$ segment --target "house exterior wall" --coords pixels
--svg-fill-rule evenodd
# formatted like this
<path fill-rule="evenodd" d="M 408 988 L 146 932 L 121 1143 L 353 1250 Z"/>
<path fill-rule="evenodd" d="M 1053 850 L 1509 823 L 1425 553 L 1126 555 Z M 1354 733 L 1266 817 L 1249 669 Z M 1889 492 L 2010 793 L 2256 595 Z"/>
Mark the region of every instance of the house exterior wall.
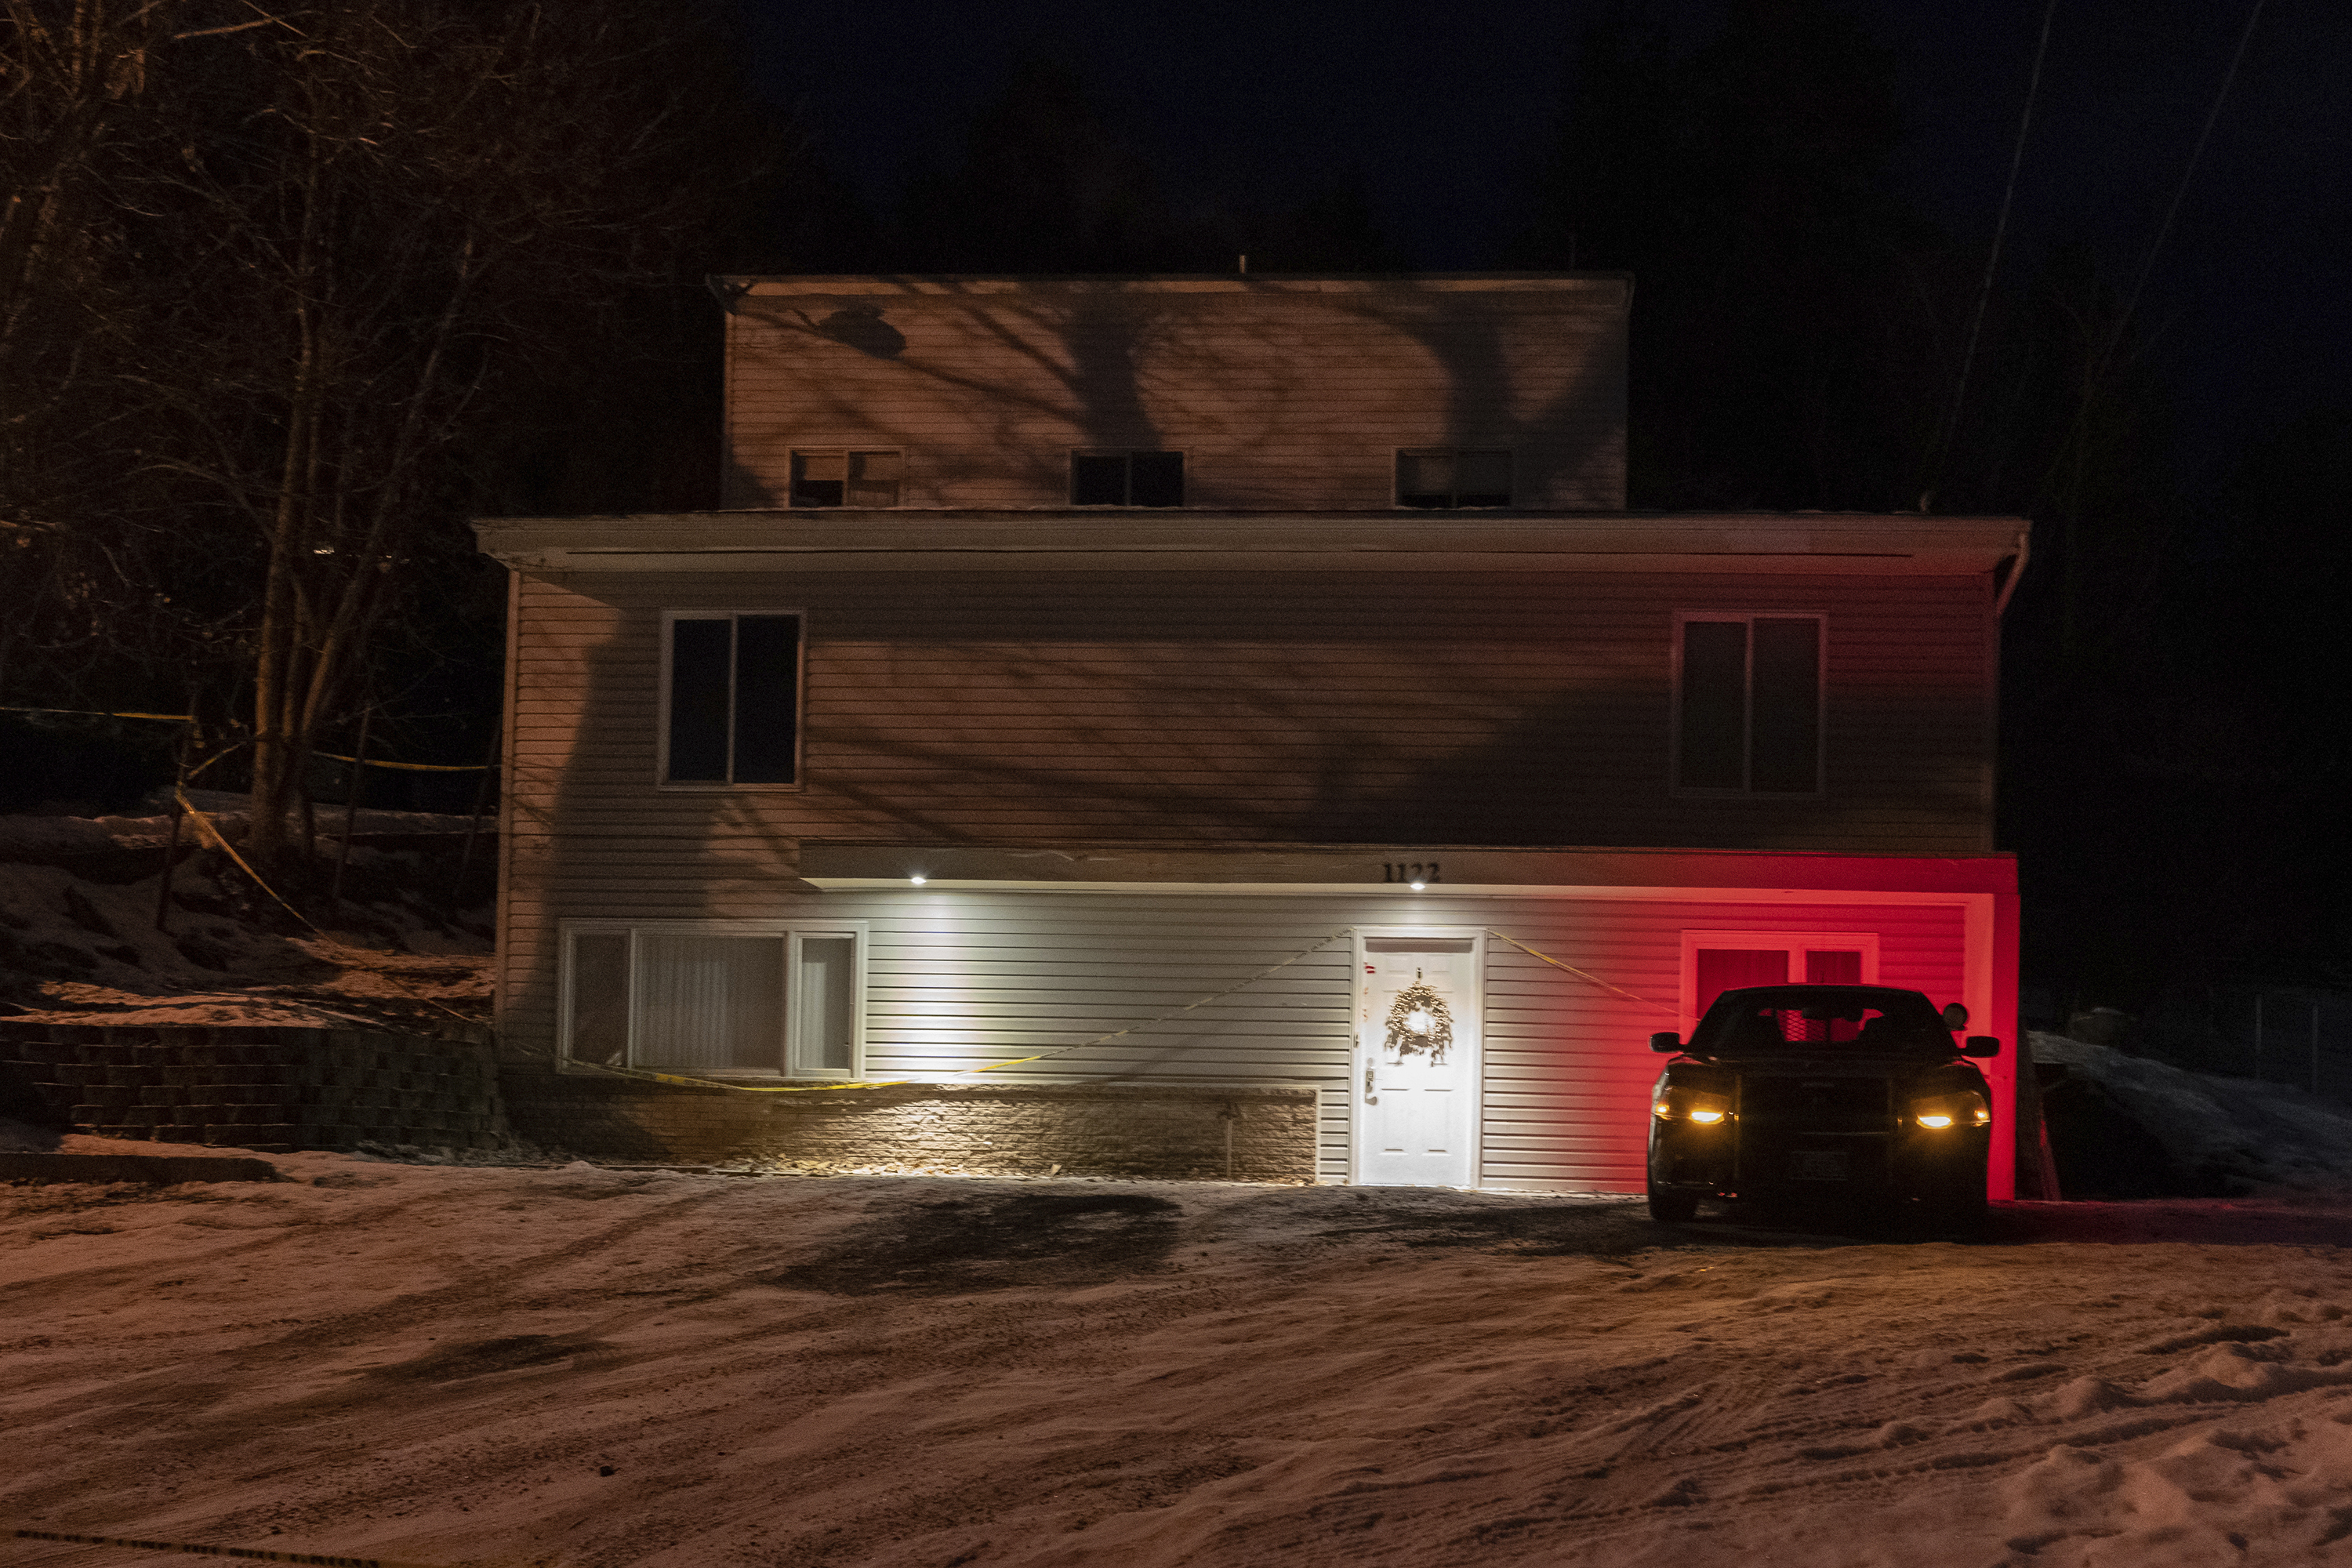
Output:
<path fill-rule="evenodd" d="M 656 1084 L 588 1073 L 510 1072 L 520 1137 L 600 1158 L 672 1163 L 720 1164 L 804 1173 L 884 1173 L 1214 1179 L 1314 1184 L 1319 1095 L 1311 1088 L 1188 1087 L 1107 1083 L 919 1085 L 884 1089 L 766 1094 L 709 1085 Z"/>
<path fill-rule="evenodd" d="M 1325 279 L 1230 278 L 1092 279 L 804 278 L 729 280 L 726 507 L 785 506 L 793 448 L 866 446 L 903 451 L 908 507 L 1066 507 L 1069 452 L 1085 447 L 1183 450 L 1187 505 L 1247 508 L 1390 506 L 1398 448 L 1499 447 L 1514 452 L 1516 506 L 1610 510 L 1624 505 L 1624 353 L 1630 280 L 1600 275 Z"/>
<path fill-rule="evenodd" d="M 889 837 L 944 841 L 1410 842 L 1772 847 L 1902 853 L 1972 853 L 1990 848 L 1991 615 L 1983 578 L 1462 572 L 882 573 L 749 571 L 527 574 L 519 583 L 509 831 L 548 879 L 593 875 L 610 891 L 637 878 L 646 897 L 691 869 L 696 888 L 790 872 L 788 841 L 802 837 Z M 1827 616 L 1826 795 L 1819 799 L 1678 798 L 1669 787 L 1673 618 L 1677 610 L 1818 613 Z M 805 612 L 804 787 L 792 791 L 663 789 L 655 779 L 664 609 L 767 608 Z"/>
<path fill-rule="evenodd" d="M 1623 515 L 1626 279 L 1589 276 L 1291 279 L 826 278 L 719 279 L 728 310 L 727 506 L 723 513 L 485 522 L 485 544 L 513 567 L 500 900 L 500 1039 L 531 1089 L 518 1111 L 625 1152 L 921 1164 L 1200 1175 L 1246 1101 L 1248 1173 L 1351 1179 L 1357 951 L 1366 931 L 1409 925 L 1477 932 L 1485 1016 L 1475 1180 L 1529 1191 L 1638 1188 L 1654 1030 L 1681 1026 L 1689 933 L 1868 933 L 1884 983 L 1918 987 L 2013 1039 L 2014 878 L 1990 842 L 1999 573 L 2023 550 L 2016 520 L 1806 514 Z M 560 955 L 567 922 L 603 922 L 602 963 L 630 922 L 764 921 L 790 973 L 811 931 L 857 930 L 864 1075 L 919 1081 L 884 1089 L 623 1080 L 563 1055 Z M 1677 616 L 1822 618 L 1823 788 L 1817 795 L 1679 793 L 1673 784 Z M 659 779 L 665 616 L 737 612 L 802 617 L 801 769 L 791 785 L 665 785 Z M 1415 447 L 1511 453 L 1511 507 L 1425 510 L 1396 505 L 1397 454 Z M 1183 453 L 1184 508 L 1074 508 L 1070 458 L 1086 449 Z M 898 453 L 897 507 L 792 507 L 794 451 Z M 806 1021 L 788 1023 L 782 1060 L 811 1068 Z M 1419 891 L 1387 863 L 1446 861 Z M 949 1090 L 922 1083 L 1041 1051 Z"/>
<path fill-rule="evenodd" d="M 1041 1173 L 1050 1162 L 1072 1170 L 1181 1175 L 1218 1174 L 1197 1130 L 1187 1142 L 1169 1131 L 1223 1093 L 1314 1093 L 1312 1151 L 1304 1110 L 1259 1104 L 1244 1175 L 1298 1173 L 1344 1182 L 1349 1173 L 1352 934 L 1436 926 L 1495 931 L 1586 972 L 1580 978 L 1500 940 L 1486 943 L 1479 1185 L 1534 1191 L 1630 1191 L 1641 1188 L 1649 1088 L 1658 1069 L 1649 1034 L 1690 1026 L 1678 1002 L 1685 931 L 1860 931 L 1876 937 L 1879 981 L 1964 1003 L 1998 1028 L 2000 1004 L 1981 962 L 1969 973 L 1969 921 L 1989 919 L 1993 892 L 1819 891 L 1768 900 L 1733 889 L 1628 888 L 1505 896 L 1376 889 L 1356 893 L 1174 893 L 1139 886 L 1053 891 L 956 889 L 791 892 L 772 882 L 756 910 L 761 918 L 864 922 L 868 936 L 864 1077 L 926 1083 L 1012 1058 L 1063 1052 L 934 1089 L 838 1089 L 780 1097 L 580 1078 L 562 1080 L 571 1123 L 621 1154 L 841 1161 L 861 1149 L 866 1161 Z M 1095 1086 L 1136 1096 L 1126 1113 L 1172 1150 L 1162 1171 L 1123 1166 L 1066 1115 L 990 1109 L 993 1098 Z M 501 1037 L 541 1063 L 557 1057 L 556 986 L 551 961 L 514 973 Z M 1297 962 L 1206 1006 L 1098 1044 L 1087 1043 L 1193 1004 L 1294 956 Z M 1740 878 L 1747 857 L 1711 857 L 1714 874 Z M 609 901 L 579 900 L 572 918 L 612 918 Z M 2007 1122 L 2008 1062 L 1990 1068 Z M 1901 880 L 1901 862 L 1878 862 L 1869 881 Z"/>

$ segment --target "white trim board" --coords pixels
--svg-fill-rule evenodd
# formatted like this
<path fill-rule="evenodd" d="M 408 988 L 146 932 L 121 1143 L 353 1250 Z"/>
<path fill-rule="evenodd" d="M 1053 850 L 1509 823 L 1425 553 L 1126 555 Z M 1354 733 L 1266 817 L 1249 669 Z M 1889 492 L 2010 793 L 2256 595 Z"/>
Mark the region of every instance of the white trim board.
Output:
<path fill-rule="evenodd" d="M 895 892 L 913 894 L 961 891 L 1058 892 L 1078 894 L 1275 897 L 1289 895 L 1379 897 L 1423 901 L 1452 897 L 1504 897 L 1530 899 L 1619 900 L 1767 902 L 1884 903 L 1905 905 L 1959 905 L 2000 896 L 2010 889 L 1916 891 L 1841 889 L 1788 889 L 1723 887 L 1433 883 L 1418 892 L 1407 886 L 1361 882 L 1199 882 L 929 879 L 919 887 L 904 878 L 856 878 L 820 876 L 803 879 L 823 891 Z"/>

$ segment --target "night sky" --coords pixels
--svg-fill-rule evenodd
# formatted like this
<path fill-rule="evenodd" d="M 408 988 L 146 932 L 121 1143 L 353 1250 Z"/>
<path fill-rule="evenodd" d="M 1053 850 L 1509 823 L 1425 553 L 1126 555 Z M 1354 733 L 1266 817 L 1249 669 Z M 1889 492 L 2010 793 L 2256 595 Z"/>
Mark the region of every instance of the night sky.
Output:
<path fill-rule="evenodd" d="M 1392 236 L 1427 269 L 1495 266 L 1533 164 L 1547 150 L 1578 34 L 1604 6 L 1527 0 L 1101 3 L 1097 0 L 998 0 L 986 5 L 881 0 L 828 8 L 763 0 L 757 6 L 755 77 L 778 100 L 804 107 L 819 133 L 818 156 L 885 210 L 909 166 L 952 159 L 963 121 L 1024 54 L 1071 60 L 1180 193 L 1236 192 L 1278 201 L 1351 175 L 1360 178 Z M 2352 347 L 2352 311 L 2340 259 L 2352 244 L 2352 10 L 2336 0 L 2269 0 L 2140 307 L 2181 396 L 2189 469 L 2208 470 L 2263 425 L 2332 397 Z M 2249 15 L 2240 0 L 2058 0 L 2004 270 L 2031 267 L 2056 243 L 2088 243 L 2120 286 L 2138 274 Z M 2042 0 L 1978 0 L 1963 5 L 1861 0 L 1851 8 L 1897 57 L 1910 133 L 1891 176 L 1928 216 L 1973 242 L 1990 237 L 2043 10 Z M 1664 11 L 1703 34 L 1716 7 L 1685 0 Z"/>

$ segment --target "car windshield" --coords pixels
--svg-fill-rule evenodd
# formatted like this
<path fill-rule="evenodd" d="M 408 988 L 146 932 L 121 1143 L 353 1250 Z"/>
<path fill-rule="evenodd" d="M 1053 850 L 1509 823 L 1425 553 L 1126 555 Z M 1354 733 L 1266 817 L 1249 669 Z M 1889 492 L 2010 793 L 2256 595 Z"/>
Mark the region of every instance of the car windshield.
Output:
<path fill-rule="evenodd" d="M 1875 986 L 1781 985 L 1727 990 L 1712 1005 L 1695 1031 L 1691 1049 L 1707 1056 L 1832 1054 L 1843 1055 L 1952 1055 L 1953 1037 L 1928 999 L 1917 992 Z"/>

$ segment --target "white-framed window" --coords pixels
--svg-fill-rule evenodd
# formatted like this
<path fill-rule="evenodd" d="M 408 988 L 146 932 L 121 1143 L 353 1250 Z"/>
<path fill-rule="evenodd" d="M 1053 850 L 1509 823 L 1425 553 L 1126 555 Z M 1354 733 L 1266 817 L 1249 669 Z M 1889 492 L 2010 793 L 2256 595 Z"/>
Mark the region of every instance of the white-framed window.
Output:
<path fill-rule="evenodd" d="M 1819 614 L 1677 612 L 1674 618 L 1672 787 L 1676 795 L 1817 796 L 1823 793 L 1825 617 Z"/>
<path fill-rule="evenodd" d="M 1722 991 L 1754 985 L 1790 984 L 1877 984 L 1880 938 L 1873 932 L 1694 931 L 1681 932 L 1681 1008 L 1685 1032 L 1691 1028 Z"/>
<path fill-rule="evenodd" d="M 866 924 L 862 921 L 570 920 L 561 923 L 562 1052 L 567 1059 L 653 1069 L 824 1079 L 854 1079 L 863 1071 Z"/>
<path fill-rule="evenodd" d="M 752 785 L 795 787 L 800 784 L 804 614 L 795 609 L 696 610 L 663 612 L 657 777 L 661 785 L 699 788 Z"/>
<path fill-rule="evenodd" d="M 1072 451 L 1070 458 L 1070 498 L 1072 506 L 1181 507 L 1184 504 L 1184 452 L 1166 450 L 1098 449 Z"/>
<path fill-rule="evenodd" d="M 791 481 L 788 500 L 791 508 L 895 508 L 900 504 L 904 456 L 897 449 L 843 447 L 795 448 L 791 455 Z"/>
<path fill-rule="evenodd" d="M 1486 448 L 1427 447 L 1398 450 L 1395 455 L 1395 499 L 1399 506 L 1425 509 L 1497 508 L 1511 506 L 1513 490 L 1512 455 L 1508 449 Z"/>

